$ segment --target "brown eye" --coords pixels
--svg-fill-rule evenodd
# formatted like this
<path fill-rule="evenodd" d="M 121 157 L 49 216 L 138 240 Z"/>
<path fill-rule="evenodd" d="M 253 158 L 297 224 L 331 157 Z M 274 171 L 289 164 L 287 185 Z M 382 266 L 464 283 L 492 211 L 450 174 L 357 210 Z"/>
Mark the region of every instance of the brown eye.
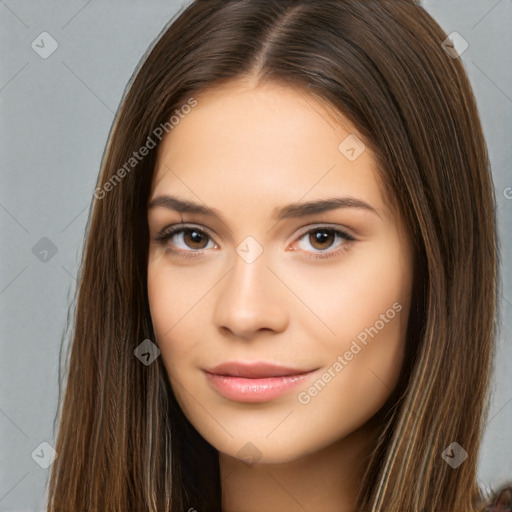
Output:
<path fill-rule="evenodd" d="M 185 244 L 192 249 L 204 249 L 208 242 L 208 236 L 198 230 L 189 228 L 190 229 L 184 229 L 183 232 L 184 233 L 183 238 Z"/>
<path fill-rule="evenodd" d="M 319 259 L 333 257 L 339 255 L 351 245 L 355 240 L 354 236 L 333 227 L 321 226 L 305 232 L 298 238 L 298 246 L 301 251 L 308 254 L 310 259 Z"/>
<path fill-rule="evenodd" d="M 335 239 L 335 230 L 331 229 L 327 229 L 318 229 L 309 232 L 309 240 L 313 248 L 320 250 L 325 250 L 332 246 Z"/>
<path fill-rule="evenodd" d="M 216 246 L 211 236 L 205 230 L 191 226 L 187 227 L 182 225 L 176 225 L 165 229 L 155 236 L 155 240 L 166 248 L 167 251 L 180 255 L 187 256 L 200 256 L 202 250 L 213 248 Z"/>

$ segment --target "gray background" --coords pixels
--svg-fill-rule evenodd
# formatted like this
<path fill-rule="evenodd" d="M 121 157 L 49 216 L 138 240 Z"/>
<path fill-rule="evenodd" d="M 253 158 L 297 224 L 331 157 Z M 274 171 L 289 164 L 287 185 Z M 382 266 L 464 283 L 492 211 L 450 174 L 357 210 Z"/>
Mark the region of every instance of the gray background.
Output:
<path fill-rule="evenodd" d="M 31 455 L 43 441 L 53 445 L 53 422 L 57 404 L 59 350 L 69 307 L 75 292 L 77 272 L 89 208 L 109 128 L 128 79 L 149 45 L 182 4 L 177 1 L 76 0 L 58 1 L 0 0 L 0 85 L 1 123 L 0 228 L 3 240 L 0 250 L 1 355 L 0 360 L 0 511 L 26 511 L 43 510 L 48 472 L 34 461 Z M 493 168 L 499 213 L 503 263 L 502 323 L 491 408 L 481 452 L 479 479 L 482 486 L 499 485 L 512 475 L 512 346 L 510 342 L 512 303 L 511 247 L 512 163 L 512 4 L 511 0 L 423 0 L 423 4 L 448 34 L 457 31 L 470 45 L 461 56 L 477 97 Z M 58 42 L 58 49 L 44 60 L 30 45 L 45 30 Z M 44 51 L 51 47 L 47 38 Z M 463 447 L 471 454 L 473 447 Z"/>

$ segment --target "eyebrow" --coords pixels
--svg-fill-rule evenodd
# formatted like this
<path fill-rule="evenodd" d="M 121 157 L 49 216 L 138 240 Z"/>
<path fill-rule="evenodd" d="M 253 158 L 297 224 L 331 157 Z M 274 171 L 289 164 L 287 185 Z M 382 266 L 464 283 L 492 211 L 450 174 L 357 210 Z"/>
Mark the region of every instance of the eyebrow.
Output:
<path fill-rule="evenodd" d="M 281 220 L 289 218 L 298 218 L 326 212 L 340 208 L 352 208 L 365 210 L 373 213 L 380 217 L 377 210 L 367 203 L 359 199 L 351 197 L 335 197 L 305 202 L 300 202 L 288 204 L 280 207 L 275 207 L 272 211 L 272 218 L 276 220 Z M 217 210 L 201 204 L 169 195 L 156 196 L 149 204 L 147 208 L 162 207 L 184 213 L 194 213 L 209 216 L 217 219 L 224 223 L 226 223 L 221 213 Z"/>

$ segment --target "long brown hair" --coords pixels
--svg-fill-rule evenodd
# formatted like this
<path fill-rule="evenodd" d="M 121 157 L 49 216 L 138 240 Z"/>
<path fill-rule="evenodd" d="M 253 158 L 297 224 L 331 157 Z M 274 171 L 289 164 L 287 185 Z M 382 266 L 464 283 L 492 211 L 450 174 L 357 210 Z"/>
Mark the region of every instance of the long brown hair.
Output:
<path fill-rule="evenodd" d="M 258 83 L 277 82 L 296 87 L 346 116 L 373 150 L 387 190 L 400 209 L 415 247 L 415 280 L 407 342 L 407 354 L 400 382 L 382 416 L 382 431 L 361 484 L 357 511 L 477 511 L 485 506 L 475 477 L 480 444 L 489 403 L 488 387 L 493 365 L 497 295 L 497 257 L 494 194 L 487 151 L 473 94 L 461 61 L 443 47 L 447 35 L 422 7 L 412 0 L 197 0 L 185 8 L 159 36 L 128 85 L 108 139 L 90 215 L 79 280 L 77 301 L 56 448 L 58 453 L 49 482 L 48 512 L 77 510 L 98 511 L 181 511 L 190 508 L 213 512 L 221 510 L 221 490 L 217 451 L 197 433 L 176 404 L 161 358 L 147 367 L 134 356 L 134 349 L 145 339 L 154 340 L 146 287 L 148 246 L 147 202 L 156 159 L 156 148 L 130 168 L 125 165 L 159 126 L 166 126 L 174 112 L 205 90 L 245 76 Z M 468 453 L 468 458 L 454 470 L 441 455 L 455 441 Z"/>

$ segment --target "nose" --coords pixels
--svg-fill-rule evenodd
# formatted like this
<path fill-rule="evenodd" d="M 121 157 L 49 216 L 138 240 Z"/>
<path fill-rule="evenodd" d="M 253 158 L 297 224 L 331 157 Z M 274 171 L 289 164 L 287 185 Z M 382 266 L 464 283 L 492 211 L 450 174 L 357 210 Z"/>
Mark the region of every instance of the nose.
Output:
<path fill-rule="evenodd" d="M 222 286 L 218 287 L 214 315 L 214 321 L 217 327 L 224 332 L 228 331 L 235 337 L 246 339 L 254 338 L 258 332 L 267 330 L 276 333 L 286 330 L 289 322 L 289 313 L 287 305 L 286 287 L 267 266 L 267 260 L 264 253 L 251 263 L 248 263 L 237 254 L 235 258 L 234 266 L 222 282 Z"/>

